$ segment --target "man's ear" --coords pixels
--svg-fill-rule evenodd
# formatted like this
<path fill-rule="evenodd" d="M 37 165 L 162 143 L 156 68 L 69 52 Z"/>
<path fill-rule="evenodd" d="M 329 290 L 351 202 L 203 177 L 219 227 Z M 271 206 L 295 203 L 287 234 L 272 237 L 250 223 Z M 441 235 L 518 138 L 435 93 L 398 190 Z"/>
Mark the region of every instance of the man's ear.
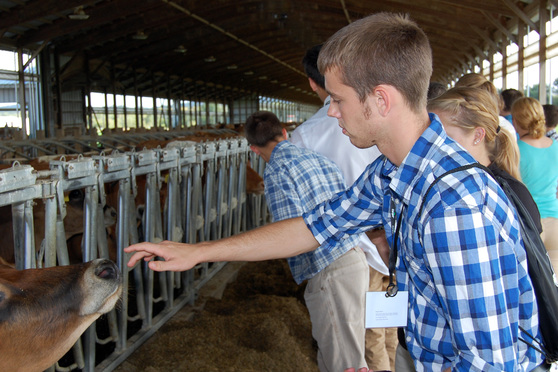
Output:
<path fill-rule="evenodd" d="M 286 128 L 282 128 L 282 134 L 284 139 L 287 140 L 288 138 L 287 132 Z"/>
<path fill-rule="evenodd" d="M 316 92 L 318 88 L 318 84 L 311 78 L 308 78 L 309 82 L 309 84 L 311 88 L 314 92 Z"/>
<path fill-rule="evenodd" d="M 250 148 L 255 154 L 259 156 L 261 155 L 261 151 L 260 151 L 259 147 L 258 147 L 254 145 L 250 145 Z"/>
<path fill-rule="evenodd" d="M 389 113 L 392 104 L 391 99 L 391 93 L 387 86 L 383 85 L 378 85 L 369 96 L 376 105 L 377 108 L 380 115 L 385 116 Z"/>

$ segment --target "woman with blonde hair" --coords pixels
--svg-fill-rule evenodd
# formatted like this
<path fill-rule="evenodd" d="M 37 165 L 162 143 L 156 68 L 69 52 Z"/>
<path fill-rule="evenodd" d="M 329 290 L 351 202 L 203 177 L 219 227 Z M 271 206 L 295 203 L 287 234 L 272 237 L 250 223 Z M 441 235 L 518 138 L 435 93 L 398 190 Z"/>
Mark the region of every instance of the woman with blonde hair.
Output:
<path fill-rule="evenodd" d="M 495 176 L 499 176 L 505 180 L 519 197 L 529 212 L 537 226 L 538 230 L 542 232 L 541 220 L 539 212 L 533 198 L 523 183 L 519 181 L 520 177 L 519 165 L 520 157 L 515 141 L 511 133 L 501 129 L 498 118 L 499 112 L 497 100 L 487 90 L 468 87 L 455 87 L 428 103 L 428 110 L 438 115 L 447 134 L 462 146 L 481 164 L 489 168 Z"/>
<path fill-rule="evenodd" d="M 477 73 L 469 73 L 465 74 L 456 82 L 455 87 L 466 87 L 477 88 L 485 90 L 492 94 L 497 101 L 498 105 L 498 113 L 502 111 L 504 107 L 504 102 L 502 98 L 494 84 L 488 80 L 485 76 Z M 501 128 L 509 130 L 511 134 L 512 133 L 514 141 L 516 140 L 516 132 L 514 128 L 513 124 L 504 117 L 498 114 L 499 124 Z"/>
<path fill-rule="evenodd" d="M 473 87 L 463 85 L 451 89 L 428 102 L 428 111 L 437 114 L 447 134 L 462 146 L 481 164 L 489 168 L 500 182 L 506 182 L 519 198 L 537 226 L 538 232 L 542 231 L 538 209 L 531 195 L 523 183 L 518 181 L 519 173 L 519 153 L 512 134 L 505 130 L 501 130 L 498 117 L 499 115 L 498 100 L 490 90 L 479 86 Z M 410 354 L 406 351 L 404 342 L 400 341 L 400 345 L 397 350 L 396 370 L 408 372 L 415 371 Z M 467 79 L 481 80 L 471 75 Z"/>
<path fill-rule="evenodd" d="M 530 97 L 523 97 L 514 102 L 511 109 L 513 123 L 519 137 L 518 142 L 520 153 L 520 172 L 523 181 L 531 193 L 538 207 L 542 218 L 543 232 L 542 238 L 554 267 L 558 268 L 558 201 L 557 197 L 558 177 L 558 143 L 545 136 L 546 132 L 544 110 L 539 101 Z"/>

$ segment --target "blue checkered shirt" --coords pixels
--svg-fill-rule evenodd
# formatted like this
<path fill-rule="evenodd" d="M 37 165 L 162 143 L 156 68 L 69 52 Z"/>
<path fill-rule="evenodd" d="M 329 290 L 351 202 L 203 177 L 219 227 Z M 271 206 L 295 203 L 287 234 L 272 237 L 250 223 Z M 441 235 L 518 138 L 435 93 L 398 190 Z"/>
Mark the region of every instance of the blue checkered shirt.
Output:
<path fill-rule="evenodd" d="M 307 149 L 300 148 L 287 141 L 281 141 L 275 146 L 264 172 L 265 198 L 274 221 L 277 221 L 300 216 L 305 212 L 310 210 L 318 204 L 331 198 L 337 193 L 346 190 L 342 174 L 338 167 L 330 160 L 319 154 Z M 359 240 L 359 234 L 328 244 L 323 244 L 315 250 L 289 258 L 288 261 L 293 277 L 298 284 L 313 277 L 335 260 L 357 245 Z"/>
<path fill-rule="evenodd" d="M 558 132 L 557 134 L 556 129 L 552 129 L 552 130 L 546 132 L 546 136 L 554 140 L 558 141 Z"/>
<path fill-rule="evenodd" d="M 435 178 L 449 170 L 475 161 L 464 149 L 447 137 L 437 116 L 430 115 L 431 123 L 398 168 L 383 156 L 369 166 L 356 183 L 343 194 L 321 205 L 303 216 L 308 226 L 320 243 L 333 241 L 348 233 L 353 234 L 383 224 L 391 247 L 398 238 L 397 278 L 399 290 L 409 290 L 408 322 L 406 329 L 406 342 L 418 371 L 440 371 L 450 367 L 455 371 L 529 371 L 542 361 L 541 354 L 518 339 L 520 326 L 539 339 L 537 306 L 531 282 L 527 272 L 526 254 L 520 237 L 518 221 L 513 208 L 498 184 L 482 170 L 475 168 L 445 176 L 429 191 L 420 219 L 418 209 L 426 191 Z M 399 237 L 394 237 L 398 216 L 403 213 Z M 390 205 L 395 206 L 395 213 L 390 215 Z"/>

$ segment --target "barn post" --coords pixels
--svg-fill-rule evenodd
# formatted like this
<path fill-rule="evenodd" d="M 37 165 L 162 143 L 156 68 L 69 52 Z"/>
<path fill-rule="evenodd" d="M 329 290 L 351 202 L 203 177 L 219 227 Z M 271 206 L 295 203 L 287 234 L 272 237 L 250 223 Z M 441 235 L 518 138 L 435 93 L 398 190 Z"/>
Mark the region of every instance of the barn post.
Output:
<path fill-rule="evenodd" d="M 114 61 L 111 60 L 110 65 L 110 73 L 111 87 L 113 98 L 113 108 L 114 126 L 115 131 L 118 127 L 118 118 L 117 95 L 116 85 L 115 70 Z"/>
<path fill-rule="evenodd" d="M 109 132 L 109 120 L 108 101 L 108 94 L 107 89 L 108 88 L 104 87 L 104 99 L 105 105 L 104 109 L 105 117 L 105 129 L 107 129 L 108 130 L 104 133 L 108 134 Z"/>
<path fill-rule="evenodd" d="M 87 105 L 85 108 L 85 128 L 88 132 L 89 135 L 93 135 L 94 131 L 93 130 L 93 111 L 91 99 L 91 72 L 89 66 L 89 57 L 86 52 L 83 66 L 84 70 L 86 79 L 84 96 L 87 98 Z"/>
<path fill-rule="evenodd" d="M 21 124 L 22 126 L 21 139 L 27 138 L 27 116 L 26 107 L 25 80 L 23 57 L 23 52 L 22 48 L 18 48 L 17 52 L 18 58 L 18 71 L 19 93 L 19 98 L 18 98 L 21 116 Z"/>
<path fill-rule="evenodd" d="M 153 128 L 157 129 L 158 127 L 158 120 L 157 113 L 158 115 L 157 104 L 157 100 L 155 86 L 155 82 L 156 84 L 155 78 L 153 72 L 151 72 L 151 80 L 152 92 L 153 112 Z"/>
<path fill-rule="evenodd" d="M 63 128 L 62 100 L 62 84 L 60 74 L 60 55 L 57 47 L 54 52 L 55 88 L 56 95 L 55 99 L 55 103 L 56 121 L 55 130 L 52 134 L 53 137 L 58 137 L 57 133 L 60 133 Z"/>
<path fill-rule="evenodd" d="M 172 107 L 171 100 L 172 102 L 171 93 L 171 80 L 170 75 L 167 75 L 167 95 L 166 93 L 167 99 L 167 105 L 168 125 L 168 130 L 171 130 L 175 128 L 175 126 L 173 122 L 172 111 Z"/>
<path fill-rule="evenodd" d="M 139 108 L 138 99 L 137 75 L 137 73 L 135 69 L 133 71 L 133 80 L 135 108 L 135 127 L 136 129 L 140 128 Z"/>
<path fill-rule="evenodd" d="M 525 45 L 524 41 L 526 32 L 526 25 L 520 20 L 518 20 L 518 42 L 519 40 L 518 47 L 519 47 L 518 52 L 518 80 L 517 82 L 519 91 L 524 92 L 524 73 L 525 63 L 524 59 Z"/>
<path fill-rule="evenodd" d="M 539 43 L 539 96 L 538 100 L 543 104 L 548 103 L 547 96 L 547 70 L 546 68 L 547 64 L 546 60 L 547 50 L 547 37 L 546 24 L 549 20 L 548 12 L 546 6 L 547 1 L 540 1 L 539 6 L 539 36 L 540 34 Z"/>
<path fill-rule="evenodd" d="M 507 83 L 508 69 L 508 49 L 507 47 L 509 43 L 506 43 L 502 48 L 502 87 L 506 87 Z M 494 81 L 494 78 L 490 80 Z"/>

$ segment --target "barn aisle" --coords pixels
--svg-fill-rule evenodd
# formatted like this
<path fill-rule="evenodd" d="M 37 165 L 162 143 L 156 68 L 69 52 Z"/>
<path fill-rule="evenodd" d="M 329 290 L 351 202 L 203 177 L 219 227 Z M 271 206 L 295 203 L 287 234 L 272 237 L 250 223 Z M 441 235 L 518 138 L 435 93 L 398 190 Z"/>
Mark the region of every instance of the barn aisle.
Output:
<path fill-rule="evenodd" d="M 118 372 L 204 371 L 279 371 L 317 372 L 316 353 L 312 340 L 310 319 L 303 303 L 303 287 L 296 285 L 284 260 L 262 262 L 244 263 L 229 263 L 205 286 L 194 306 L 186 306 L 180 311 L 143 345 L 114 371 Z"/>

